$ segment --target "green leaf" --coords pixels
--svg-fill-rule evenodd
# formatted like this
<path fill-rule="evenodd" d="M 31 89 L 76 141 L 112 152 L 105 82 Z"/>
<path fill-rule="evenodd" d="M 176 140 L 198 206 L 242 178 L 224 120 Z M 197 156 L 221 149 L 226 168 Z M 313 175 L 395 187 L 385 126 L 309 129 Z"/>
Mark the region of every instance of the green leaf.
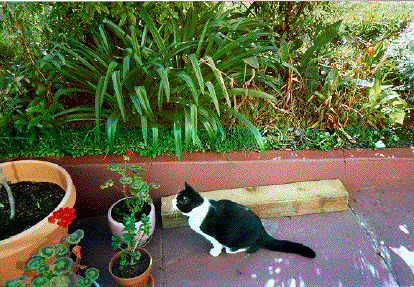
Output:
<path fill-rule="evenodd" d="M 335 91 L 338 84 L 338 82 L 339 78 L 337 81 L 338 74 L 338 70 L 335 66 L 333 69 L 331 69 L 327 76 L 326 75 L 325 82 L 323 88 L 323 93 L 325 97 L 325 101 L 331 94 L 331 93 Z"/>
<path fill-rule="evenodd" d="M 130 68 L 130 54 L 129 54 L 123 58 L 123 63 L 122 68 L 123 70 L 122 77 L 123 81 L 125 79 L 128 72 Z M 129 50 L 131 50 L 130 48 Z"/>
<path fill-rule="evenodd" d="M 144 7 L 143 5 L 138 5 L 137 9 L 141 17 L 144 21 L 146 24 L 146 25 L 154 38 L 155 41 L 157 45 L 160 50 L 165 49 L 165 46 L 163 41 L 157 29 L 156 28 L 154 21 L 151 18 L 147 11 Z"/>
<path fill-rule="evenodd" d="M 78 229 L 78 230 L 68 235 L 67 239 L 65 240 L 70 244 L 78 244 L 80 241 L 84 236 L 84 231 L 80 229 Z"/>
<path fill-rule="evenodd" d="M 67 257 L 59 257 L 61 258 L 57 258 L 51 265 L 51 272 L 56 275 L 61 275 L 70 271 L 73 265 L 73 260 Z"/>
<path fill-rule="evenodd" d="M 244 59 L 243 60 L 245 63 L 256 69 L 259 69 L 259 64 L 258 60 L 256 56 L 254 56 Z"/>
<path fill-rule="evenodd" d="M 48 272 L 49 272 L 49 266 L 47 264 L 43 264 L 39 266 L 38 265 L 37 272 L 39 274 L 44 274 Z"/>
<path fill-rule="evenodd" d="M 117 25 L 111 21 L 109 20 L 103 20 L 103 23 L 109 26 L 119 38 L 124 39 L 125 37 L 125 32 Z"/>
<path fill-rule="evenodd" d="M 26 261 L 24 265 L 24 270 L 27 272 L 37 268 L 39 266 L 45 263 L 46 258 L 43 257 L 38 254 L 35 254 Z"/>
<path fill-rule="evenodd" d="M 147 146 L 148 140 L 148 124 L 147 117 L 145 116 L 141 116 L 141 128 L 144 141 L 144 145 Z"/>
<path fill-rule="evenodd" d="M 218 116 L 220 116 L 220 110 L 218 101 L 215 90 L 214 85 L 209 81 L 208 81 L 204 84 L 207 86 L 211 100 L 212 100 L 216 109 Z"/>
<path fill-rule="evenodd" d="M 248 89 L 248 96 L 250 96 L 265 99 L 273 101 L 275 101 L 275 96 L 267 93 L 266 92 L 258 91 L 254 89 Z M 237 95 L 244 95 L 245 93 L 245 89 L 243 88 L 234 88 L 229 90 L 228 91 L 228 92 L 230 96 Z"/>
<path fill-rule="evenodd" d="M 64 256 L 68 253 L 68 249 L 67 247 L 62 245 L 63 244 L 58 244 L 56 250 L 57 257 L 58 256 Z"/>
<path fill-rule="evenodd" d="M 104 30 L 102 26 L 102 24 L 98 26 L 98 29 L 102 39 L 103 45 L 104 43 L 104 48 L 107 53 L 109 52 L 109 46 L 107 38 Z"/>
<path fill-rule="evenodd" d="M 388 114 L 390 123 L 394 124 L 397 123 L 401 125 L 403 125 L 405 116 L 406 114 L 404 110 L 400 109 L 396 109 Z"/>
<path fill-rule="evenodd" d="M 300 65 L 303 70 L 306 66 L 307 66 L 311 59 L 313 54 L 324 46 L 330 42 L 336 37 L 338 36 L 340 25 L 341 27 L 342 20 L 340 20 L 336 22 L 335 23 L 324 26 L 316 31 L 315 30 L 315 35 L 313 39 L 313 46 L 312 46 L 306 50 L 300 61 Z"/>
<path fill-rule="evenodd" d="M 131 177 L 121 177 L 119 181 L 122 185 L 129 185 L 133 183 L 133 181 Z"/>
<path fill-rule="evenodd" d="M 147 97 L 147 94 L 144 86 L 137 86 L 135 87 L 134 87 L 136 94 L 138 97 L 141 107 L 144 112 L 144 114 L 151 118 L 151 119 L 153 118 L 153 114 L 149 101 Z"/>
<path fill-rule="evenodd" d="M 376 76 L 373 86 L 369 89 L 368 95 L 369 103 L 371 106 L 375 106 L 375 105 L 378 101 L 380 95 L 382 91 L 381 88 L 381 80 L 379 75 Z"/>
<path fill-rule="evenodd" d="M 184 23 L 183 32 L 183 42 L 187 42 L 193 38 L 194 37 L 195 29 L 197 22 L 197 14 L 191 6 L 186 13 L 186 18 Z"/>
<path fill-rule="evenodd" d="M 200 55 L 202 47 L 204 43 L 205 35 L 206 37 L 207 30 L 210 26 L 210 19 L 208 19 L 205 24 L 201 35 L 200 38 L 195 55 L 197 59 L 200 58 Z"/>
<path fill-rule="evenodd" d="M 90 268 L 86 269 L 85 273 L 85 277 L 86 277 L 92 280 L 97 280 L 99 276 L 99 270 L 95 268 Z"/>
<path fill-rule="evenodd" d="M 192 54 L 187 57 L 190 59 L 194 71 L 200 88 L 201 93 L 204 94 L 204 82 L 203 78 L 198 61 L 195 55 L 196 54 Z"/>
<path fill-rule="evenodd" d="M 33 280 L 31 283 L 31 287 L 44 287 L 48 286 L 49 282 L 50 282 L 48 278 L 46 277 L 38 277 L 34 279 Z"/>
<path fill-rule="evenodd" d="M 104 79 L 102 81 L 102 76 L 99 80 L 95 95 L 95 119 L 97 124 L 99 124 L 100 116 L 105 94 L 106 94 L 108 84 L 110 77 L 117 65 L 117 63 L 115 62 L 111 62 L 108 66 Z M 100 82 L 103 81 L 102 83 Z"/>
<path fill-rule="evenodd" d="M 263 139 L 258 129 L 246 118 L 241 114 L 226 106 L 223 105 L 220 107 L 230 114 L 234 116 L 251 131 L 254 136 L 257 143 L 262 154 L 263 157 L 265 152 L 265 147 Z"/>
<path fill-rule="evenodd" d="M 173 130 L 176 154 L 180 161 L 181 161 L 182 155 L 182 148 L 181 131 L 181 127 L 179 123 L 180 122 L 174 122 Z"/>
<path fill-rule="evenodd" d="M 231 107 L 231 103 L 223 78 L 219 71 L 216 67 L 214 62 L 212 58 L 208 56 L 205 57 L 212 71 L 215 76 L 217 81 L 218 81 L 221 88 L 223 92 L 223 94 L 226 100 L 228 107 Z"/>
<path fill-rule="evenodd" d="M 106 124 L 106 131 L 108 142 L 108 144 L 111 150 L 113 150 L 115 142 L 115 136 L 117 128 L 117 124 L 120 116 L 118 112 L 113 112 L 108 118 Z"/>
<path fill-rule="evenodd" d="M 39 255 L 45 258 L 45 259 L 49 259 L 55 256 L 55 247 L 53 246 L 45 246 L 47 247 L 42 247 L 39 251 Z"/>
<path fill-rule="evenodd" d="M 111 164 L 109 165 L 108 165 L 107 169 L 114 172 L 119 170 L 120 166 L 119 164 Z"/>
<path fill-rule="evenodd" d="M 112 73 L 112 80 L 115 92 L 115 95 L 118 103 L 118 107 L 121 114 L 124 122 L 126 121 L 126 117 L 125 112 L 123 101 L 122 88 L 120 78 L 120 71 L 117 70 Z"/>
<path fill-rule="evenodd" d="M 156 70 L 160 76 L 161 80 L 159 86 L 160 86 L 159 89 L 163 89 L 166 96 L 167 102 L 171 101 L 170 100 L 170 86 L 168 78 L 168 74 L 171 68 L 167 67 L 168 68 L 160 68 L 156 69 Z"/>
<path fill-rule="evenodd" d="M 182 71 L 177 76 L 184 80 L 187 85 L 187 86 L 190 90 L 193 96 L 194 100 L 194 101 L 198 106 L 198 93 L 196 89 L 192 79 L 191 78 L 186 72 Z"/>

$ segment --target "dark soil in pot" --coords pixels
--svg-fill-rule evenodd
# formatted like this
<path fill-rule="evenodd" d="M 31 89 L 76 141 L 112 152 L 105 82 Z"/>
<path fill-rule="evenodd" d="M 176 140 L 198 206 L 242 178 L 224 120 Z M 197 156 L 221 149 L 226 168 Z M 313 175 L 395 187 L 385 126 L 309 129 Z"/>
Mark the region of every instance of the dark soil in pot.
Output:
<path fill-rule="evenodd" d="M 124 199 L 116 204 L 114 206 L 111 212 L 111 214 L 114 220 L 120 223 L 124 222 L 122 221 L 124 216 L 129 214 L 130 212 L 126 203 Z M 142 206 L 142 210 L 135 213 L 135 216 L 136 222 L 139 222 L 143 213 L 144 212 L 148 217 L 151 211 L 151 205 L 146 203 Z"/>
<path fill-rule="evenodd" d="M 123 266 L 120 265 L 121 257 L 120 257 L 116 260 L 115 261 L 112 267 L 112 273 L 116 276 L 120 278 L 133 278 L 138 276 L 144 273 L 148 268 L 150 264 L 150 258 L 149 258 L 145 255 L 147 254 L 141 253 L 140 259 L 138 260 L 136 264 Z"/>
<path fill-rule="evenodd" d="M 46 182 L 33 182 L 23 181 L 21 182 L 9 184 L 15 200 L 16 214 L 12 221 L 10 218 L 10 206 L 7 193 L 3 185 L 1 186 L 0 193 L 0 241 L 22 232 L 41 221 L 51 213 L 61 202 L 65 194 L 65 192 L 58 184 Z"/>

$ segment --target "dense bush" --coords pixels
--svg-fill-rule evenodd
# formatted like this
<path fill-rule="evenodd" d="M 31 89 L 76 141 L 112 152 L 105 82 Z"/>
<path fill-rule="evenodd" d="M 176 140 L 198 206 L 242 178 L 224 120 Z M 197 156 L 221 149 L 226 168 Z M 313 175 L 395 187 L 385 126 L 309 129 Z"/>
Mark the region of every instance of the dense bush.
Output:
<path fill-rule="evenodd" d="M 404 89 L 409 90 L 411 94 L 411 100 L 414 100 L 414 41 L 414 22 L 412 22 L 404 33 L 401 34 L 398 39 L 391 42 L 387 49 L 386 54 L 397 62 L 396 68 L 400 74 L 403 83 L 401 88 Z"/>
<path fill-rule="evenodd" d="M 104 21 L 105 25 L 100 25 L 93 44 L 86 45 L 71 39 L 61 45 L 55 56 L 64 55 L 65 61 L 60 71 L 67 79 L 66 86 L 55 93 L 59 96 L 75 92 L 77 96 L 91 98 L 94 108 L 85 107 L 79 119 L 86 120 L 94 120 L 97 128 L 104 124 L 109 140 L 109 145 L 113 146 L 116 129 L 119 125 L 141 126 L 147 143 L 147 135 L 152 131 L 153 140 L 157 141 L 158 128 L 165 126 L 174 127 L 177 153 L 181 154 L 181 142 L 199 144 L 200 140 L 197 134 L 197 127 L 201 125 L 206 128 L 212 138 L 223 134 L 219 117 L 234 116 L 251 130 L 262 150 L 264 146 L 259 131 L 241 114 L 237 112 L 237 106 L 248 96 L 264 98 L 271 101 L 275 99 L 273 95 L 253 88 L 255 82 L 263 87 L 276 88 L 280 83 L 278 70 L 285 70 L 283 57 L 269 52 L 282 49 L 270 41 L 271 37 L 260 29 L 262 23 L 253 19 L 243 18 L 231 19 L 231 10 L 223 10 L 223 3 L 219 3 L 210 8 L 200 6 L 190 7 L 186 14 L 181 15 L 183 26 L 179 26 L 174 22 L 171 29 L 166 29 L 151 17 L 144 4 L 137 8 L 142 21 L 140 25 L 130 27 L 125 31 L 110 21 Z"/>

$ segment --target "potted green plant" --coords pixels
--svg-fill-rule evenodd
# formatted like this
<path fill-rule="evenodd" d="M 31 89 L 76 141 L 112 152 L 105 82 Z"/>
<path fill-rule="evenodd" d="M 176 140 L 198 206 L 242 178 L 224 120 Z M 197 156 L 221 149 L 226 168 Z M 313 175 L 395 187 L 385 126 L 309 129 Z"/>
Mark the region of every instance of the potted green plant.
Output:
<path fill-rule="evenodd" d="M 87 268 L 86 266 L 80 265 L 81 253 L 80 254 L 81 247 L 79 243 L 84 236 L 84 231 L 80 229 L 70 234 L 65 236 L 54 246 L 45 246 L 40 248 L 38 252 L 29 258 L 24 264 L 24 269 L 27 275 L 11 280 L 4 280 L 4 287 L 26 287 L 25 281 L 31 278 L 31 287 L 45 287 L 49 286 L 66 287 L 73 286 L 88 287 L 93 285 L 98 286 L 95 281 L 99 276 L 99 270 L 95 268 Z M 61 208 L 48 217 L 49 222 L 66 228 L 75 216 L 73 208 Z M 84 276 L 77 274 L 80 269 L 85 269 Z"/>
<path fill-rule="evenodd" d="M 139 220 L 142 214 L 146 214 L 150 219 L 151 227 L 149 235 L 137 234 L 136 239 L 141 238 L 139 244 L 141 244 L 149 239 L 153 232 L 155 227 L 155 208 L 149 193 L 150 188 L 158 189 L 159 185 L 152 183 L 148 183 L 138 174 L 140 174 L 146 171 L 139 166 L 126 164 L 134 155 L 133 151 L 127 150 L 127 154 L 123 156 L 124 158 L 125 165 L 115 164 L 110 164 L 107 169 L 117 174 L 119 178 L 119 182 L 122 186 L 122 188 L 115 187 L 121 191 L 124 197 L 113 204 L 108 211 L 108 220 L 110 229 L 113 235 L 121 237 L 123 228 L 124 227 L 122 223 L 124 216 L 133 213 L 138 220 L 136 223 L 136 229 L 139 230 L 139 226 L 141 223 Z M 114 177 L 111 177 L 101 185 L 101 189 L 104 189 L 115 186 Z"/>
<path fill-rule="evenodd" d="M 49 223 L 47 217 L 52 214 L 53 210 L 41 220 L 25 230 L 10 237 L 0 240 L 0 286 L 2 286 L 5 279 L 21 277 L 25 272 L 23 268 L 24 261 L 28 258 L 42 247 L 57 244 L 62 237 L 68 234 L 67 227 L 60 226 Z M 0 187 L 9 184 L 21 183 L 26 181 L 31 182 L 45 182 L 59 185 L 64 191 L 64 195 L 60 203 L 53 209 L 55 211 L 61 208 L 70 207 L 74 206 L 76 199 L 76 190 L 71 178 L 65 169 L 55 164 L 46 161 L 30 160 L 21 160 L 2 163 L 0 165 L 2 173 L 0 180 Z M 13 209 L 12 203 L 14 200 L 17 208 L 20 200 L 10 199 L 10 191 L 7 191 L 11 209 Z M 21 209 L 18 209 L 15 213 L 16 218 L 21 216 Z M 38 206 L 34 205 L 32 208 L 37 211 Z"/>
<path fill-rule="evenodd" d="M 149 217 L 144 212 L 141 216 L 141 223 L 138 228 L 136 226 L 134 213 L 132 213 L 123 217 L 123 233 L 121 237 L 117 236 L 112 236 L 112 244 L 115 249 L 121 249 L 121 251 L 115 254 L 112 258 L 109 264 L 109 270 L 112 276 L 118 285 L 123 286 L 146 287 L 150 279 L 153 287 L 154 282 L 152 276 L 150 275 L 153 265 L 152 255 L 147 251 L 140 247 L 141 237 L 150 235 L 151 225 Z"/>

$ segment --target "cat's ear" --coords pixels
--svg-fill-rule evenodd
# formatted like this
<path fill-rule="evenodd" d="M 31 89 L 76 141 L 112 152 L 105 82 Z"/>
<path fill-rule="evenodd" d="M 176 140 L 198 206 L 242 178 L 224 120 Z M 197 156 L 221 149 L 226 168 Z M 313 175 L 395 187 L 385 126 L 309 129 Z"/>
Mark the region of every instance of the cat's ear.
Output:
<path fill-rule="evenodd" d="M 185 183 L 185 190 L 194 190 L 192 186 L 186 182 Z"/>

